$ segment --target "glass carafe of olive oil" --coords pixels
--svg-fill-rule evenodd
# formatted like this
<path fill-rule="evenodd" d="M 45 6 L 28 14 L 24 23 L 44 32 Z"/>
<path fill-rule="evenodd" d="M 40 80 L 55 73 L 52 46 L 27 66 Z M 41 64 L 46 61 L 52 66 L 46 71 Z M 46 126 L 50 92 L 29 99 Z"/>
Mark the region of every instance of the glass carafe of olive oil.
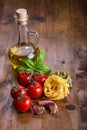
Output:
<path fill-rule="evenodd" d="M 33 60 L 39 53 L 40 50 L 39 49 L 37 46 L 38 38 L 38 33 L 36 31 L 32 30 L 31 31 L 28 27 L 28 24 L 29 18 L 27 14 L 27 10 L 25 9 L 20 8 L 22 9 L 17 9 L 16 12 L 15 19 L 17 26 L 18 35 L 18 39 L 17 43 L 12 46 L 11 47 L 9 50 L 9 55 L 8 53 L 12 66 L 12 68 L 15 69 L 19 66 L 23 64 L 22 61 L 22 60 L 26 58 L 31 59 Z M 30 36 L 33 35 L 34 35 L 34 39 L 35 41 L 34 43 L 30 42 Z"/>

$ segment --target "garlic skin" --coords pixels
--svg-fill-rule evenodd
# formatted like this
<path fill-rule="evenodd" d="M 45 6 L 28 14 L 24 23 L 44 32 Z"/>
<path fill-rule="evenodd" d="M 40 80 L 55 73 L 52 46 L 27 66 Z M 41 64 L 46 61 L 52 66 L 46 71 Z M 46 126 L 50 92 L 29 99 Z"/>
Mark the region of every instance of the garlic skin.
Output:
<path fill-rule="evenodd" d="M 35 105 L 33 103 L 31 110 L 32 113 L 38 115 L 43 114 L 45 110 L 43 106 Z"/>
<path fill-rule="evenodd" d="M 41 100 L 37 102 L 39 104 L 37 105 L 44 106 L 49 103 L 53 103 L 53 101 L 49 100 Z"/>
<path fill-rule="evenodd" d="M 58 110 L 58 107 L 56 103 L 50 100 L 41 100 L 43 101 L 38 101 L 38 105 L 43 106 L 44 106 L 46 110 L 50 112 L 51 114 L 55 114 Z"/>

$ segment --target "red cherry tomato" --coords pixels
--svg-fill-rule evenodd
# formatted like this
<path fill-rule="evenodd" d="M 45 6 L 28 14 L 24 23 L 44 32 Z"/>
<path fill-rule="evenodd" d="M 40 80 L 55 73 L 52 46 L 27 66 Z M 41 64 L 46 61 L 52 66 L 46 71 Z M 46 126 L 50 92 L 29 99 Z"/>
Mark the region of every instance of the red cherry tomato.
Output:
<path fill-rule="evenodd" d="M 11 91 L 11 95 L 13 99 L 15 99 L 19 97 L 21 95 L 26 96 L 27 94 L 27 92 L 24 86 L 19 85 L 17 86 L 12 88 Z"/>
<path fill-rule="evenodd" d="M 27 111 L 31 108 L 32 104 L 32 101 L 30 97 L 28 96 L 22 96 L 18 97 L 16 100 L 15 98 L 13 105 L 14 103 L 14 107 L 17 111 L 21 112 L 25 112 Z"/>
<path fill-rule="evenodd" d="M 25 88 L 28 84 L 31 77 L 31 73 L 26 71 L 22 71 L 18 73 L 17 76 L 17 80 L 19 84 L 25 86 Z"/>
<path fill-rule="evenodd" d="M 44 82 L 47 78 L 47 75 L 42 73 L 34 73 L 33 78 L 34 80 L 38 82 L 39 82 L 42 86 Z"/>
<path fill-rule="evenodd" d="M 42 87 L 40 83 L 34 81 L 34 83 L 33 81 L 30 85 L 29 83 L 28 90 L 29 91 L 27 91 L 30 97 L 33 98 L 38 98 L 42 96 L 43 92 L 43 91 Z"/>

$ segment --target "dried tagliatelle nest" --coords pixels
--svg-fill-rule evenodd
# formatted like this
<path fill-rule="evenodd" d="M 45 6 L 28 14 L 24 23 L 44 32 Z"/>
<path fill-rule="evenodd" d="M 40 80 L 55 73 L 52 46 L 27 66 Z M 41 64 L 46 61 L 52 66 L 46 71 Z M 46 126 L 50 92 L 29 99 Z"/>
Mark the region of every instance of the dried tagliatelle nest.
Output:
<path fill-rule="evenodd" d="M 45 80 L 44 85 L 44 95 L 50 99 L 53 100 L 60 100 L 65 98 L 69 93 L 68 85 L 65 79 L 64 79 L 60 77 L 55 75 L 52 75 L 50 76 Z"/>

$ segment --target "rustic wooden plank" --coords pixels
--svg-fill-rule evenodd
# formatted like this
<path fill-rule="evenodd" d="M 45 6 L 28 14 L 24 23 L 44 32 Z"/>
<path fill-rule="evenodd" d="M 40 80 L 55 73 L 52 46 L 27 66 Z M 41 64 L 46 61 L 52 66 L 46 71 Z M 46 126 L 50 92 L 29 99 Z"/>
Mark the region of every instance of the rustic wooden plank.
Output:
<path fill-rule="evenodd" d="M 7 77 L 4 76 L 6 76 L 5 67 L 5 56 L 1 56 L 3 57 L 0 57 L 0 83 L 4 81 L 3 80 Z"/>

